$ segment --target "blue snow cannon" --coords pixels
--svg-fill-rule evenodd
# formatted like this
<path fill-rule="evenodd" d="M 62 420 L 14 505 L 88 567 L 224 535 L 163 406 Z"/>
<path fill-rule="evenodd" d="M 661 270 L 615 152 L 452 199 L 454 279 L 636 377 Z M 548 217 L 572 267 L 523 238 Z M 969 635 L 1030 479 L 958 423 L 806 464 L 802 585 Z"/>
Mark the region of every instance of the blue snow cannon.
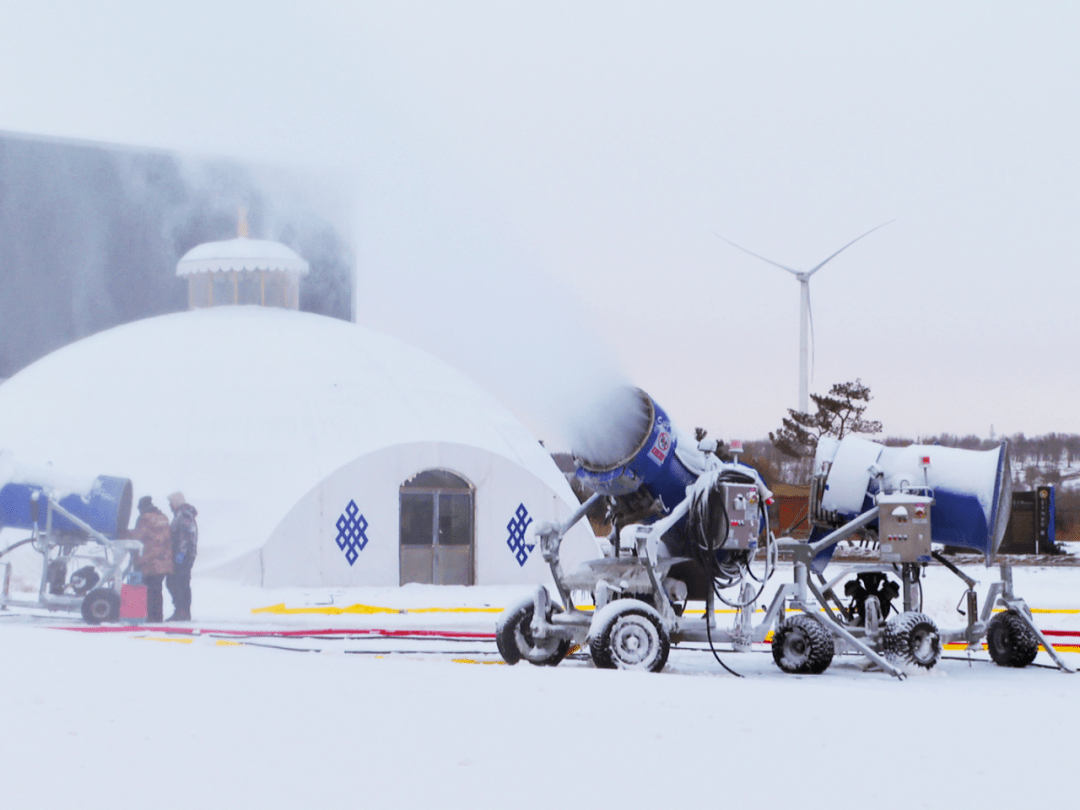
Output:
<path fill-rule="evenodd" d="M 817 533 L 825 533 L 873 508 L 878 493 L 909 489 L 925 489 L 933 494 L 934 504 L 931 513 L 931 532 L 934 542 L 983 553 L 987 565 L 991 564 L 1003 539 L 1011 510 L 1012 488 L 1009 454 L 1006 441 L 991 450 L 978 451 L 932 445 L 912 445 L 905 447 L 889 447 L 855 436 L 849 436 L 839 440 L 826 437 L 819 441 L 815 457 L 811 511 Z"/>
<path fill-rule="evenodd" d="M 128 528 L 132 507 L 132 484 L 130 479 L 99 475 L 90 485 L 79 492 L 68 492 L 56 500 L 61 507 L 109 539 L 115 539 Z M 47 513 L 46 491 L 56 493 L 57 488 L 47 483 L 20 483 L 12 482 L 0 487 L 0 528 L 6 527 L 30 530 L 36 525 L 44 531 Z M 59 513 L 55 511 L 52 516 L 52 528 L 53 532 L 85 534 L 84 530 Z"/>

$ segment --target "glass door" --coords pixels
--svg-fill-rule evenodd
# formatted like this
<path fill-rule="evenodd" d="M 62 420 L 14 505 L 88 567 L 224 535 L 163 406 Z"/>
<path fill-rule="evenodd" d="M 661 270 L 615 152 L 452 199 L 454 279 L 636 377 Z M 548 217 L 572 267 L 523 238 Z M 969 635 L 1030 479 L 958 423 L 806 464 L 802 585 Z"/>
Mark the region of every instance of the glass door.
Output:
<path fill-rule="evenodd" d="M 400 488 L 400 583 L 416 582 L 424 584 L 469 585 L 474 584 L 474 499 L 472 486 L 462 478 L 445 470 L 433 470 L 420 473 Z"/>

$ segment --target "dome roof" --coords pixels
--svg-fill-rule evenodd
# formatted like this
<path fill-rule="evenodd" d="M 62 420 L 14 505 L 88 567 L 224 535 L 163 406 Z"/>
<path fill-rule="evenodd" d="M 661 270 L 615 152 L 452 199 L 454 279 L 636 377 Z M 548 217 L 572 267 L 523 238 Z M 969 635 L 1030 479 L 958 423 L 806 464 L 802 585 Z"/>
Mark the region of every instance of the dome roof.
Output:
<path fill-rule="evenodd" d="M 215 548 L 218 562 L 262 544 L 292 506 L 333 471 L 365 454 L 408 442 L 451 442 L 481 448 L 527 468 L 568 502 L 577 505 L 567 483 L 537 439 L 495 399 L 450 366 L 387 335 L 352 323 L 306 313 L 256 307 L 221 307 L 161 316 L 110 329 L 57 350 L 18 373 L 0 387 L 0 447 L 13 450 L 18 463 L 51 466 L 59 473 L 120 476 L 132 479 L 136 496 L 151 494 L 161 506 L 167 494 L 180 489 L 201 513 L 200 563 L 212 563 L 201 550 Z"/>
<path fill-rule="evenodd" d="M 309 263 L 288 247 L 277 242 L 239 237 L 234 239 L 200 244 L 186 253 L 177 264 L 177 276 L 207 272 L 255 270 L 284 271 L 305 274 L 309 271 Z"/>

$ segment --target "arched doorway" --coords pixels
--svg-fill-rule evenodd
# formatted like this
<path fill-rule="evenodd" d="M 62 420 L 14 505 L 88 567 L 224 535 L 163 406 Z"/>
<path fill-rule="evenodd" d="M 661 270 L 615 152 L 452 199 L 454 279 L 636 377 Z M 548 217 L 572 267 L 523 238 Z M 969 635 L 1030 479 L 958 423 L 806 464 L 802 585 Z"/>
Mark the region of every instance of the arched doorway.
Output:
<path fill-rule="evenodd" d="M 419 473 L 400 487 L 400 585 L 412 582 L 425 584 L 474 585 L 474 488 L 468 481 L 447 470 L 428 470 Z"/>

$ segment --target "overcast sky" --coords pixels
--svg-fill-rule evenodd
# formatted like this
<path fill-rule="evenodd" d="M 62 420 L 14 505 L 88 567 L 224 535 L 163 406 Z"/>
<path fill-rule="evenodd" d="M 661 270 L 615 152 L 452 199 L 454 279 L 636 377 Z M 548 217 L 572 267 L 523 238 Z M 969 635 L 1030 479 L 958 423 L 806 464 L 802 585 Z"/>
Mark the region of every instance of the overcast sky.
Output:
<path fill-rule="evenodd" d="M 357 238 L 360 319 L 435 351 L 483 383 L 555 445 L 553 410 L 583 398 L 583 381 L 615 373 L 649 391 L 686 430 L 701 425 L 720 438 L 759 438 L 775 427 L 798 395 L 798 283 L 789 274 L 735 250 L 715 233 L 788 266 L 809 268 L 869 228 L 896 219 L 829 263 L 811 282 L 816 348 L 812 392 L 859 376 L 875 393 L 869 412 L 892 435 L 1080 432 L 1076 223 L 1080 212 L 1080 3 L 595 2 L 493 3 L 57 2 L 4 2 L 0 6 L 0 129 L 326 168 L 343 188 L 356 188 L 360 210 L 343 212 Z"/>

